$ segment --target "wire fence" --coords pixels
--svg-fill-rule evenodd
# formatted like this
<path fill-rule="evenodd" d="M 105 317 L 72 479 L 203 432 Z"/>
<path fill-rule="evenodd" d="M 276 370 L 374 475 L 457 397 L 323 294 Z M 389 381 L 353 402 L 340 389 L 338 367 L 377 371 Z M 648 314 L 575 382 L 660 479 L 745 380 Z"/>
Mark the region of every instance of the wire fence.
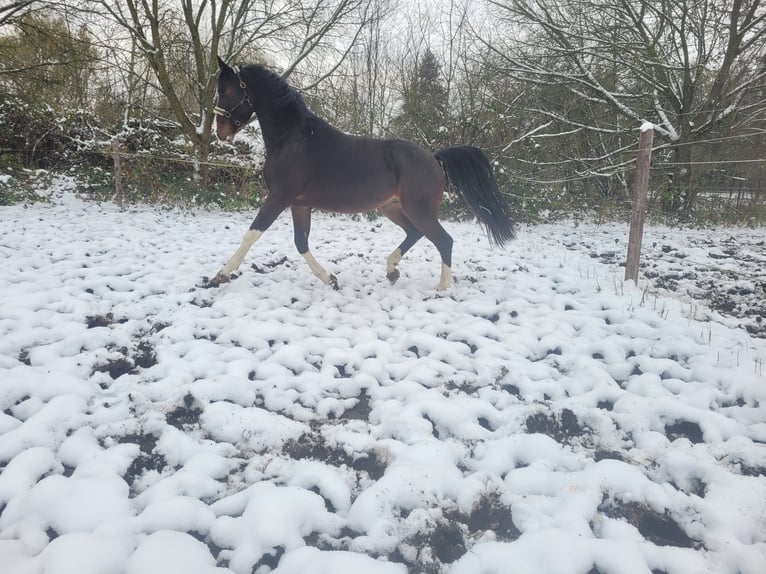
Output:
<path fill-rule="evenodd" d="M 127 193 L 140 199 L 151 200 L 158 197 L 171 199 L 183 191 L 173 191 L 173 178 L 192 178 L 194 182 L 192 196 L 216 203 L 240 200 L 249 196 L 248 204 L 258 203 L 265 192 L 260 176 L 261 159 L 250 155 L 215 155 L 223 150 L 213 149 L 213 156 L 204 159 L 194 157 L 185 152 L 167 153 L 126 149 L 124 143 L 118 141 L 119 147 L 109 146 L 107 142 L 82 149 L 78 152 L 91 158 L 100 157 L 96 162 L 106 169 L 109 164 L 114 164 L 111 186 L 120 191 L 120 198 Z M 498 174 L 510 183 L 507 194 L 525 209 L 531 205 L 541 208 L 556 208 L 555 202 L 549 201 L 547 206 L 540 198 L 551 194 L 552 186 L 562 186 L 565 192 L 573 195 L 572 202 L 576 204 L 578 192 L 565 189 L 568 185 L 577 183 L 590 187 L 591 203 L 599 199 L 599 190 L 608 187 L 602 183 L 611 179 L 623 182 L 623 187 L 630 182 L 635 168 L 635 160 L 630 159 L 614 173 L 599 173 L 591 171 L 575 172 L 564 177 L 529 176 L 520 172 Z M 704 206 L 729 210 L 736 216 L 766 211 L 766 181 L 760 180 L 755 181 L 727 175 L 728 181 L 701 187 L 697 185 L 694 191 L 695 201 Z M 766 164 L 766 158 L 712 161 L 693 161 L 681 164 L 654 157 L 651 166 L 654 182 L 651 197 L 656 199 L 662 192 L 664 174 L 679 165 L 689 168 L 746 164 Z M 558 163 L 550 166 L 538 166 L 545 171 L 563 171 L 565 164 Z M 28 150 L 7 148 L 0 148 L 1 153 L 28 154 Z M 143 184 L 156 189 L 158 180 L 161 185 L 156 193 L 137 189 Z M 106 183 L 101 183 L 102 194 L 107 194 Z M 116 169 L 117 161 L 121 162 L 120 170 Z M 625 192 L 621 200 L 629 199 Z M 122 178 L 128 182 L 123 186 Z M 179 188 L 185 184 L 178 182 Z"/>

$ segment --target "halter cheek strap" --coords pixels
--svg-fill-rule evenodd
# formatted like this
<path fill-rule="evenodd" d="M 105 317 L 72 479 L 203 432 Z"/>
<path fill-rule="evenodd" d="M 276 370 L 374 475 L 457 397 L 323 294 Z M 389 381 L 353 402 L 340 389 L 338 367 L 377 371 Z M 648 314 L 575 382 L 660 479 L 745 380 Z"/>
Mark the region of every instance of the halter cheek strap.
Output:
<path fill-rule="evenodd" d="M 224 117 L 232 121 L 238 130 L 243 124 L 242 122 L 236 119 L 232 119 L 232 115 L 235 110 L 244 104 L 247 104 L 250 110 L 247 120 L 243 123 L 247 123 L 254 112 L 254 107 L 247 91 L 247 87 L 241 76 L 239 66 L 234 66 L 232 69 L 236 74 L 239 85 L 243 93 L 243 97 L 230 111 L 216 105 L 213 109 L 213 114 Z"/>

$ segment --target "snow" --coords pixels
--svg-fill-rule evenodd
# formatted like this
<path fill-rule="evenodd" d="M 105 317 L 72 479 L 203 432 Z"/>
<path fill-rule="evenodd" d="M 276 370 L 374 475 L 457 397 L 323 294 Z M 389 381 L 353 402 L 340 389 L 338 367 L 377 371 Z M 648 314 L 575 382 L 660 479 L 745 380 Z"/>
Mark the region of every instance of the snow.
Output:
<path fill-rule="evenodd" d="M 766 388 L 763 370 L 766 345 L 758 315 L 763 295 L 763 229 L 695 230 L 650 226 L 645 230 L 643 275 L 638 285 L 622 281 L 627 225 L 565 222 L 526 227 L 506 250 L 492 249 L 475 223 L 445 222 L 455 240 L 454 287 L 439 295 L 437 250 L 423 240 L 401 261 L 402 278 L 392 287 L 385 278 L 385 258 L 401 240 L 400 230 L 384 219 L 316 214 L 311 238 L 314 255 L 340 280 L 337 292 L 319 283 L 294 249 L 289 216 L 282 216 L 253 248 L 235 281 L 215 289 L 205 285 L 236 248 L 253 215 L 136 207 L 126 210 L 79 201 L 66 180 L 43 192 L 52 203 L 0 208 L 0 547 L 0 565 L 13 574 L 397 573 L 731 573 L 754 574 L 766 571 Z"/>

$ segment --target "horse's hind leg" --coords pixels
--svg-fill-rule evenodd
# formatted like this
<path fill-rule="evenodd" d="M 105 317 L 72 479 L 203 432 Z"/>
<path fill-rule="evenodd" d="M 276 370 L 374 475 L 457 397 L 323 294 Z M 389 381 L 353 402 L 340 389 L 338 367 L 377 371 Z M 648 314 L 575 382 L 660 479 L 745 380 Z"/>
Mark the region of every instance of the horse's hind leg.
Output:
<path fill-rule="evenodd" d="M 379 211 L 389 218 L 392 221 L 404 229 L 406 236 L 404 240 L 387 258 L 387 277 L 392 284 L 396 282 L 400 276 L 397 266 L 407 251 L 424 235 L 407 217 L 402 210 L 401 205 L 398 200 L 395 200 L 379 208 Z"/>
<path fill-rule="evenodd" d="M 437 287 L 439 291 L 446 289 L 452 285 L 451 264 L 453 239 L 441 225 L 437 219 L 438 203 L 434 206 L 430 202 L 416 201 L 411 204 L 403 198 L 402 208 L 405 214 L 421 233 L 434 244 L 440 255 L 442 263 L 440 280 Z M 440 195 L 434 195 L 440 199 Z"/>
<path fill-rule="evenodd" d="M 311 219 L 311 208 L 293 206 L 291 209 L 294 227 L 294 239 L 297 250 L 304 258 L 315 275 L 326 284 L 331 286 L 337 290 L 338 286 L 336 276 L 328 274 L 326 270 L 318 263 L 311 253 L 308 246 L 308 239 L 310 231 Z"/>
<path fill-rule="evenodd" d="M 217 275 L 213 281 L 219 283 L 229 281 L 232 273 L 238 269 L 252 245 L 260 238 L 263 233 L 274 221 L 278 216 L 287 206 L 281 201 L 276 199 L 272 195 L 268 195 L 262 207 L 248 230 L 245 234 L 239 247 Z"/>
<path fill-rule="evenodd" d="M 450 287 L 452 283 L 451 266 L 451 262 L 453 239 L 445 230 L 434 216 L 433 222 L 421 223 L 421 229 L 426 237 L 435 245 L 441 257 L 442 262 L 440 280 L 437 286 L 437 291 L 441 291 Z"/>

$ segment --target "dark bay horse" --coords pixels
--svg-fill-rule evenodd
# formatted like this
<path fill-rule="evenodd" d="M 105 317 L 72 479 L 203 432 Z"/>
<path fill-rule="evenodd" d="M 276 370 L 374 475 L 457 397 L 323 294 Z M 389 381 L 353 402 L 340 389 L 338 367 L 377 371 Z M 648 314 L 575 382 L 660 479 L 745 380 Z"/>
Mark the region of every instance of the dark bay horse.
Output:
<path fill-rule="evenodd" d="M 268 195 L 237 250 L 214 279 L 215 284 L 225 283 L 240 265 L 251 246 L 287 207 L 291 207 L 295 244 L 315 275 L 325 283 L 337 289 L 337 281 L 313 258 L 308 245 L 312 208 L 335 212 L 356 213 L 377 209 L 406 231 L 405 240 L 387 257 L 387 277 L 393 284 L 399 277 L 397 266 L 404 254 L 424 235 L 433 243 L 442 258 L 441 276 L 437 289 L 444 290 L 451 285 L 452 238 L 439 223 L 437 214 L 448 182 L 487 230 L 490 240 L 501 246 L 514 237 L 514 226 L 507 203 L 503 199 L 486 155 L 476 147 L 455 147 L 442 150 L 433 155 L 411 142 L 358 137 L 341 132 L 313 114 L 307 107 L 299 93 L 278 76 L 261 65 L 229 66 L 218 57 L 219 73 L 215 110 L 217 137 L 222 140 L 232 140 L 236 132 L 256 114 L 267 152 L 263 172 Z"/>

